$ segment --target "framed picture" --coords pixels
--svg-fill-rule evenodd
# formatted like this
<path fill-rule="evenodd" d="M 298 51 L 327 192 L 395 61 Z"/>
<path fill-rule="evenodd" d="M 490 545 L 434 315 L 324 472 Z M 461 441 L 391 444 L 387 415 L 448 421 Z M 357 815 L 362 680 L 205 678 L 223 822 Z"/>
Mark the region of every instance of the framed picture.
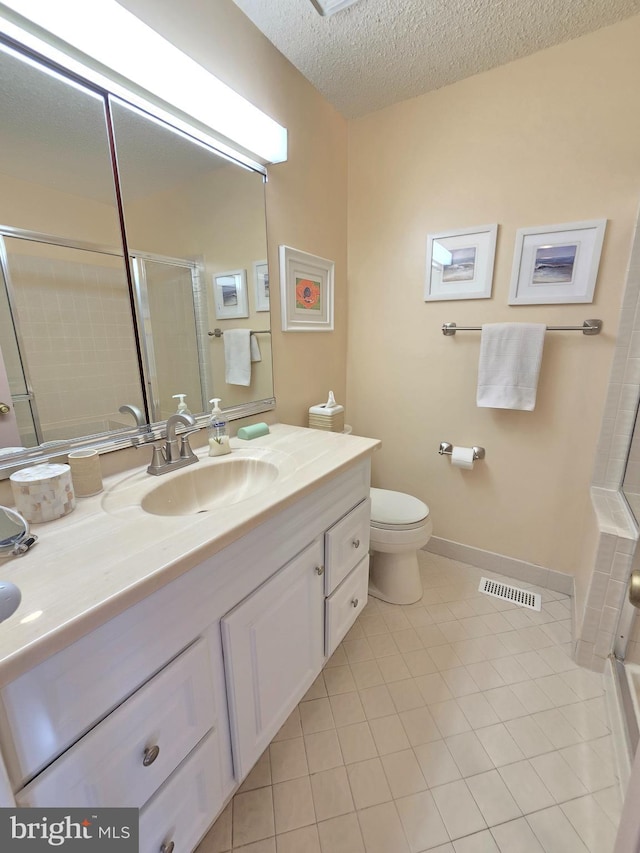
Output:
<path fill-rule="evenodd" d="M 264 312 L 270 310 L 269 286 L 269 274 L 267 260 L 253 263 L 256 312 Z"/>
<path fill-rule="evenodd" d="M 427 261 L 425 295 L 425 301 L 491 298 L 494 262 L 498 225 L 494 224 L 465 229 L 454 230 L 428 235 L 427 242 Z"/>
<path fill-rule="evenodd" d="M 282 331 L 332 331 L 334 327 L 334 262 L 281 244 L 279 251 L 282 318 Z"/>
<path fill-rule="evenodd" d="M 517 230 L 509 300 L 509 304 L 591 303 L 593 299 L 605 229 L 606 220 L 588 221 L 521 229 Z"/>
<path fill-rule="evenodd" d="M 235 271 L 223 272 L 214 274 L 213 280 L 215 311 L 217 319 L 249 318 L 247 291 L 246 270 L 235 270 Z"/>

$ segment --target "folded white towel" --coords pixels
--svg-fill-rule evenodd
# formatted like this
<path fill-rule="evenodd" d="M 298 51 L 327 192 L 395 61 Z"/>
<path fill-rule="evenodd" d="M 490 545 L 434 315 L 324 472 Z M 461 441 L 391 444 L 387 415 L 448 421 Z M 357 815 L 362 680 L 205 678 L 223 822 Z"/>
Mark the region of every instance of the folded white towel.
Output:
<path fill-rule="evenodd" d="M 229 329 L 224 331 L 225 380 L 226 384 L 249 386 L 251 381 L 251 364 L 250 345 L 251 333 L 249 329 Z"/>
<path fill-rule="evenodd" d="M 261 361 L 261 353 L 257 338 L 254 333 L 250 337 L 250 361 L 253 363 Z"/>
<path fill-rule="evenodd" d="M 488 407 L 525 410 L 530 411 L 535 408 L 537 386 L 546 328 L 544 324 L 522 323 L 506 323 L 502 324 L 484 324 L 482 328 L 478 375 L 477 402 L 478 407 Z"/>

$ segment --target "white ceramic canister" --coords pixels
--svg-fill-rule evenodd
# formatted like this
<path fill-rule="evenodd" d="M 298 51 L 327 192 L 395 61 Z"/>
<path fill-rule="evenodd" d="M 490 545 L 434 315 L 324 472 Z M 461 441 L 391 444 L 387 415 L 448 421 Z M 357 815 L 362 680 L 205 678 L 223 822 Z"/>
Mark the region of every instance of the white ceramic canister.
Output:
<path fill-rule="evenodd" d="M 20 470 L 9 476 L 16 509 L 29 523 L 39 523 L 57 519 L 71 512 L 76 506 L 69 464 L 43 463 Z"/>

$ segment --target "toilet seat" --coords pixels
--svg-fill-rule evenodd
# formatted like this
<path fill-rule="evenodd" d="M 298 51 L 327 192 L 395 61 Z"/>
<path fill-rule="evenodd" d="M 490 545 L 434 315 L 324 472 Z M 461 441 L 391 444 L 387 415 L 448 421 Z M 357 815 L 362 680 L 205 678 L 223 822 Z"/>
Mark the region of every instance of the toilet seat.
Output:
<path fill-rule="evenodd" d="M 423 527 L 429 516 L 429 509 L 427 505 L 415 497 L 404 493 L 382 489 L 370 488 L 371 502 L 371 527 L 383 530 L 413 530 Z"/>

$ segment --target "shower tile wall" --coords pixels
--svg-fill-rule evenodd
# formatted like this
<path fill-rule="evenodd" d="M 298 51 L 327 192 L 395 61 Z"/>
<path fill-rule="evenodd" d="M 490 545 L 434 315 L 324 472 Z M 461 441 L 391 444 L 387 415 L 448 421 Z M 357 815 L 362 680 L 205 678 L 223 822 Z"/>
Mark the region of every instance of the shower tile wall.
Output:
<path fill-rule="evenodd" d="M 612 648 L 638 538 L 638 529 L 621 492 L 627 454 L 633 430 L 637 401 L 640 395 L 640 227 L 636 228 L 620 317 L 613 362 L 592 480 L 592 503 L 598 531 L 595 565 L 586 601 L 582 630 L 576 638 L 575 656 L 578 664 L 601 672 Z"/>
<path fill-rule="evenodd" d="M 130 315 L 130 304 L 122 259 L 57 247 L 46 247 L 52 254 L 47 257 L 38 245 L 37 254 L 9 253 L 9 264 L 25 354 L 35 392 L 36 402 L 45 440 L 71 437 L 113 428 L 112 420 L 122 421 L 117 409 L 124 402 L 138 401 L 140 397 L 139 372 Z M 87 411 L 93 412 L 88 420 Z"/>

